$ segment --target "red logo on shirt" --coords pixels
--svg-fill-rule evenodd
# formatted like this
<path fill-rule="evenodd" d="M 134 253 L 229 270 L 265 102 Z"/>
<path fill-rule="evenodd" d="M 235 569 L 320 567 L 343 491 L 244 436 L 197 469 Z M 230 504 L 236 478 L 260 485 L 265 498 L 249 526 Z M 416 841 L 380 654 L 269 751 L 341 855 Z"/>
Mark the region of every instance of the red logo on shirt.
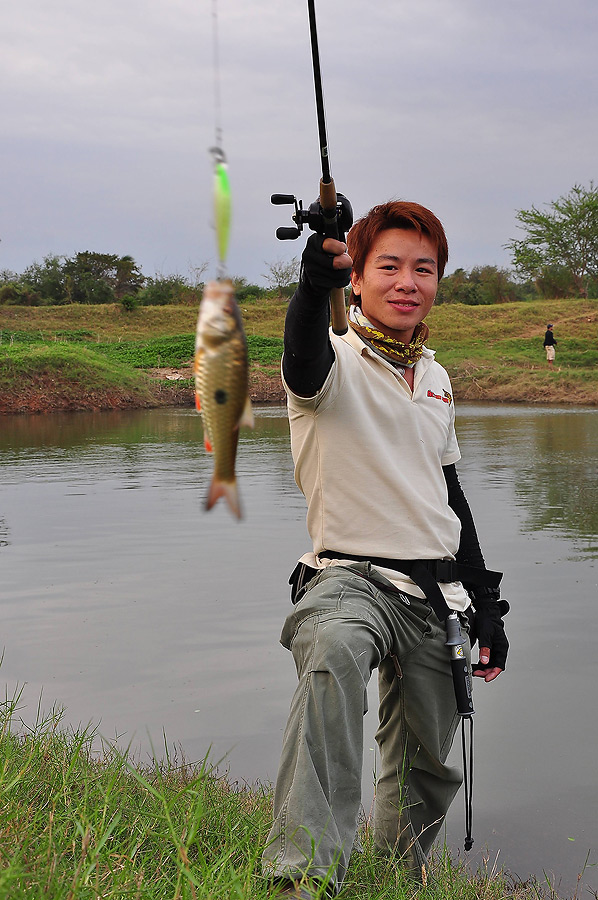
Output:
<path fill-rule="evenodd" d="M 441 401 L 446 403 L 450 405 L 452 402 L 452 395 L 447 391 L 443 389 L 443 395 L 436 394 L 432 391 L 428 389 L 427 394 L 428 398 L 433 398 Z"/>

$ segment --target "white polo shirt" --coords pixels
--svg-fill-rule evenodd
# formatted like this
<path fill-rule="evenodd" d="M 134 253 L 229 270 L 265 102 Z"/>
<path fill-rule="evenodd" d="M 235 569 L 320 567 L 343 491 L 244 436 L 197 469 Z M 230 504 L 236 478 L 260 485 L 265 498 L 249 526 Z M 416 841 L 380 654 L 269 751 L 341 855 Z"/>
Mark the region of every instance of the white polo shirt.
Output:
<path fill-rule="evenodd" d="M 322 389 L 312 398 L 298 397 L 286 386 L 291 435 L 291 448 L 295 466 L 295 479 L 308 503 L 307 525 L 314 549 L 301 560 L 317 568 L 331 563 L 316 556 L 322 550 L 337 550 L 359 556 L 404 559 L 431 559 L 454 558 L 459 545 L 460 521 L 448 505 L 447 489 L 442 467 L 456 462 L 461 457 L 454 429 L 454 406 L 448 373 L 434 360 L 434 352 L 425 348 L 421 359 L 415 364 L 413 393 L 396 368 L 369 348 L 350 327 L 345 336 L 330 335 L 336 359 Z M 460 583 L 439 585 L 450 608 L 462 610 L 469 606 L 469 597 Z M 417 596 L 424 596 L 408 577 L 382 567 L 379 571 L 400 589 Z"/>

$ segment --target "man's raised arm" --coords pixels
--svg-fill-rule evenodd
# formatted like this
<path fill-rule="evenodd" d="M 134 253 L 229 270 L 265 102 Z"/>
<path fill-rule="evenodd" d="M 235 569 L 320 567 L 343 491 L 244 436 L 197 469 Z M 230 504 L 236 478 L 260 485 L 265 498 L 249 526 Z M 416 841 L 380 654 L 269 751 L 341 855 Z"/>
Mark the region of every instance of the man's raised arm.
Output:
<path fill-rule="evenodd" d="M 314 396 L 322 387 L 334 361 L 334 353 L 329 337 L 329 293 L 334 286 L 343 288 L 349 283 L 352 261 L 346 251 L 346 244 L 314 233 L 308 240 L 303 254 L 299 286 L 290 301 L 285 322 L 283 363 L 282 367 L 284 378 L 291 391 L 299 396 L 308 397 Z"/>

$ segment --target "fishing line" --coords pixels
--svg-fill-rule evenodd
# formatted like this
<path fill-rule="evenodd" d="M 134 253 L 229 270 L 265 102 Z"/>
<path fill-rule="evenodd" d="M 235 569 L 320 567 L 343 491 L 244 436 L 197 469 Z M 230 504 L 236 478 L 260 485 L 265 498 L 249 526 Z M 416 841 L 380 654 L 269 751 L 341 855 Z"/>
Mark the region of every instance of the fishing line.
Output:
<path fill-rule="evenodd" d="M 218 29 L 218 15 L 217 0 L 213 0 L 212 7 L 213 56 L 213 70 L 214 76 L 213 80 L 214 102 L 215 124 L 215 148 L 220 148 L 222 144 L 221 109 L 220 78 L 219 44 Z"/>

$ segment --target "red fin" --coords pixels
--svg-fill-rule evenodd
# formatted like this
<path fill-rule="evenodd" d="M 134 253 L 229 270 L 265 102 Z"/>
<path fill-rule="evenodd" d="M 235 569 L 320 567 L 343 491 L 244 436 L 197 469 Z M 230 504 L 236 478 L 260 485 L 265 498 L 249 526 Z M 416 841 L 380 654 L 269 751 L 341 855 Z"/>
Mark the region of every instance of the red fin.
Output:
<path fill-rule="evenodd" d="M 209 493 L 206 502 L 206 509 L 209 510 L 213 507 L 219 498 L 225 497 L 229 507 L 233 513 L 238 519 L 242 518 L 237 487 L 236 479 L 231 482 L 226 482 L 220 481 L 215 478 L 211 482 Z"/>
<path fill-rule="evenodd" d="M 201 410 L 201 404 L 199 395 L 196 392 L 195 397 L 195 403 L 196 409 L 199 413 Z"/>
<path fill-rule="evenodd" d="M 213 451 L 213 448 L 211 443 L 206 433 L 206 435 L 204 438 L 204 446 L 206 451 L 210 453 L 214 452 Z"/>

